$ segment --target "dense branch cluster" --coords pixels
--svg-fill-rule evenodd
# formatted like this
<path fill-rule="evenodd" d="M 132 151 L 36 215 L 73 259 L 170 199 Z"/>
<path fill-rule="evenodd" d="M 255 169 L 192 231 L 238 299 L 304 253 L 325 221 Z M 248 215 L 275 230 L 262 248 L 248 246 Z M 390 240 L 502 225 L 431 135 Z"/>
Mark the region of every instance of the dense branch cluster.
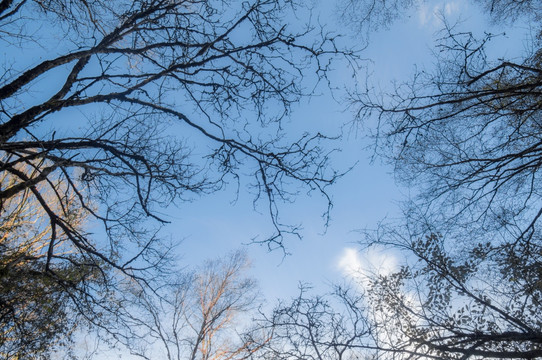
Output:
<path fill-rule="evenodd" d="M 60 230 L 56 235 L 58 248 L 63 250 L 57 255 L 66 259 L 67 265 L 52 267 L 44 250 L 51 236 L 52 229 L 47 222 L 47 214 L 31 200 L 31 194 L 22 192 L 4 202 L 5 213 L 0 219 L 0 261 L 2 265 L 0 280 L 0 339 L 2 358 L 11 358 L 46 351 L 62 343 L 64 337 L 68 337 L 74 330 L 73 318 L 68 315 L 70 309 L 68 305 L 70 296 L 76 296 L 73 287 L 84 288 L 94 283 L 95 275 L 90 268 L 75 268 L 69 265 L 71 258 L 66 236 Z M 46 199 L 51 207 L 59 211 L 63 208 L 69 215 L 68 220 L 73 227 L 78 228 L 85 219 L 75 205 L 74 198 L 62 197 L 60 203 L 54 194 L 48 194 Z M 16 180 L 5 172 L 0 180 L 2 187 L 10 187 Z M 62 192 L 63 185 L 57 182 L 53 186 L 58 192 Z M 32 170 L 29 166 L 20 170 L 24 173 Z M 49 268 L 49 275 L 43 272 L 43 268 Z"/>
<path fill-rule="evenodd" d="M 383 148 L 392 150 L 388 155 L 394 162 L 399 178 L 409 184 L 423 184 L 422 194 L 428 194 L 422 206 L 430 208 L 432 213 L 439 213 L 438 208 L 452 209 L 453 214 L 446 212 L 447 221 L 472 222 L 490 232 L 494 227 L 511 226 L 516 228 L 517 236 L 532 236 L 535 223 L 539 218 L 540 196 L 537 190 L 540 182 L 540 125 L 539 121 L 541 74 L 538 51 L 520 63 L 505 61 L 494 65 L 486 63 L 483 51 L 485 42 L 477 43 L 466 33 L 450 34 L 441 46 L 446 58 L 439 59 L 440 66 L 435 75 L 419 74 L 414 83 L 392 95 L 393 107 L 372 103 L 363 110 L 380 110 L 381 130 L 389 136 L 381 139 Z M 435 84 L 439 89 L 438 93 L 431 93 L 432 88 L 422 84 Z M 519 221 L 520 214 L 525 214 L 525 221 Z"/>
<path fill-rule="evenodd" d="M 112 312 L 119 310 L 101 304 L 102 298 L 112 300 L 126 277 L 148 285 L 167 261 L 168 245 L 158 238 L 156 231 L 166 220 L 160 213 L 168 205 L 219 189 L 247 173 L 256 198 L 266 204 L 275 232 L 266 239 L 271 248 L 281 247 L 284 235 L 296 230 L 282 222 L 278 213 L 278 202 L 291 201 L 300 190 L 319 192 L 331 204 L 325 189 L 339 176 L 328 167 L 327 137 L 315 132 L 293 139 L 283 136 L 282 120 L 289 115 L 291 105 L 312 91 L 329 70 L 331 61 L 338 56 L 355 61 L 355 55 L 338 49 L 333 38 L 309 24 L 284 20 L 298 12 L 308 11 L 292 1 L 260 0 L 233 3 L 220 0 L 63 1 L 1 0 L 0 5 L 0 42 L 7 53 L 0 75 L 0 210 L 2 218 L 13 222 L 21 198 L 38 212 L 24 218 L 24 222 L 38 218 L 44 233 L 36 238 L 36 226 L 29 225 L 17 236 L 40 245 L 29 248 L 10 239 L 16 234 L 7 230 L 1 244 L 6 253 L 24 254 L 25 262 L 2 261 L 2 281 L 12 278 L 17 271 L 28 271 L 28 281 L 51 282 L 69 292 L 77 312 L 94 323 L 92 304 Z M 83 286 L 88 273 L 92 274 L 92 287 Z M 1 311 L 9 311 L 5 299 Z"/>
<path fill-rule="evenodd" d="M 10 58 L 3 63 L 0 87 L 0 356 L 26 358 L 69 340 L 81 318 L 116 346 L 126 346 L 135 357 L 152 358 L 156 352 L 167 358 L 282 359 L 542 359 L 542 193 L 542 54 L 540 40 L 540 5 L 538 1 L 475 0 L 499 25 L 527 20 L 537 34 L 530 43 L 532 51 L 512 59 L 492 59 L 485 53 L 496 37 L 487 34 L 481 39 L 446 22 L 437 46 L 435 68 L 417 72 L 413 79 L 388 94 L 376 94 L 370 90 L 353 94 L 352 102 L 360 121 L 377 118 L 375 155 L 392 163 L 398 180 L 413 190 L 400 221 L 384 223 L 376 232 L 367 232 L 363 245 L 390 248 L 404 257 L 401 265 L 384 273 L 352 273 L 353 286 L 336 286 L 330 295 L 312 296 L 305 285 L 291 302 L 280 302 L 270 315 L 262 311 L 249 327 L 234 327 L 235 320 L 253 310 L 258 297 L 253 281 L 241 275 L 247 260 L 239 253 L 190 273 L 167 273 L 169 245 L 157 236 L 166 206 L 217 190 L 247 174 L 256 200 L 265 204 L 275 231 L 265 241 L 270 248 L 281 247 L 284 236 L 297 230 L 282 223 L 278 213 L 279 202 L 293 200 L 300 190 L 319 192 L 332 206 L 325 189 L 340 176 L 329 168 L 330 154 L 326 137 L 316 132 L 293 139 L 284 133 L 283 122 L 293 105 L 326 79 L 335 56 L 354 62 L 356 55 L 337 49 L 336 40 L 320 29 L 289 19 L 307 12 L 293 1 L 149 0 L 107 2 L 100 0 L 0 0 L 0 40 Z M 364 31 L 388 25 L 418 1 L 341 0 L 342 17 Z M 19 62 L 29 47 L 35 53 Z"/>
<path fill-rule="evenodd" d="M 394 92 L 379 99 L 372 94 L 362 94 L 355 100 L 361 118 L 376 113 L 378 121 L 376 153 L 392 163 L 398 180 L 414 189 L 416 194 L 405 206 L 405 217 L 401 224 L 387 224 L 367 238 L 368 244 L 396 248 L 409 259 L 402 268 L 391 275 L 374 277 L 370 284 L 369 301 L 380 310 L 380 327 L 384 329 L 380 347 L 400 358 L 443 358 L 456 359 L 479 358 L 537 358 L 542 356 L 541 310 L 542 290 L 540 279 L 542 259 L 540 220 L 542 212 L 541 184 L 542 146 L 541 99 L 542 73 L 539 37 L 532 40 L 532 52 L 524 55 L 522 59 L 490 59 L 485 50 L 495 40 L 491 34 L 479 41 L 469 32 L 458 31 L 458 26 L 445 25 L 438 47 L 435 70 L 417 72 L 413 80 L 396 88 Z M 541 28 L 535 24 L 539 13 L 537 2 L 481 1 L 497 22 L 502 20 L 503 14 L 531 21 L 539 32 Z"/>
<path fill-rule="evenodd" d="M 485 51 L 497 39 L 487 34 L 480 41 L 469 32 L 461 31 L 461 24 L 452 26 L 444 21 L 443 35 L 438 41 L 435 68 L 416 72 L 412 81 L 396 87 L 390 94 L 376 93 L 371 89 L 353 94 L 352 100 L 360 122 L 376 117 L 378 126 L 375 132 L 375 156 L 386 159 L 394 168 L 398 181 L 412 189 L 413 196 L 405 203 L 404 216 L 397 220 L 383 222 L 375 232 L 366 231 L 362 246 L 393 250 L 389 256 L 401 256 L 400 265 L 382 272 L 368 270 L 364 266 L 351 274 L 352 287 L 339 287 L 330 294 L 315 296 L 303 290 L 291 303 L 278 305 L 271 316 L 264 316 L 263 323 L 274 330 L 274 337 L 264 348 L 269 358 L 306 359 L 542 359 L 542 241 L 540 229 L 542 209 L 541 182 L 542 148 L 540 35 L 530 42 L 532 51 L 514 59 L 491 59 Z M 365 30 L 388 24 L 401 15 L 413 1 L 344 1 L 343 7 L 350 10 L 347 18 L 357 29 Z M 488 11 L 494 22 L 528 21 L 539 34 L 540 7 L 537 1 L 502 1 L 482 0 L 476 2 Z"/>
<path fill-rule="evenodd" d="M 264 316 L 258 321 L 258 325 L 265 329 L 270 329 L 272 337 L 268 342 L 264 343 L 257 353 L 258 357 L 264 359 L 312 359 L 316 360 L 337 359 L 356 359 L 365 350 L 369 348 L 370 340 L 370 323 L 366 315 L 366 307 L 362 296 L 354 291 L 338 287 L 332 293 L 325 296 L 318 295 L 310 296 L 310 288 L 306 285 L 301 285 L 299 295 L 289 303 L 283 302 L 278 305 L 270 316 Z"/>

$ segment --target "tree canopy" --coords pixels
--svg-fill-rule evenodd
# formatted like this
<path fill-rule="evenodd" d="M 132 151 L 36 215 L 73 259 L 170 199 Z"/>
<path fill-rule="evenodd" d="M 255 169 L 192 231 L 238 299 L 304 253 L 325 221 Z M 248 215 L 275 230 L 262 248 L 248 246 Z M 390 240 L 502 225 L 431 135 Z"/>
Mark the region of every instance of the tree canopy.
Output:
<path fill-rule="evenodd" d="M 289 116 L 291 105 L 308 95 L 327 76 L 332 60 L 340 58 L 355 62 L 356 55 L 339 49 L 334 38 L 312 23 L 284 21 L 285 17 L 309 10 L 292 0 L 259 0 L 235 3 L 219 0 L 63 1 L 0 0 L 0 42 L 7 53 L 0 74 L 0 214 L 7 222 L 17 218 L 21 198 L 36 211 L 17 232 L 36 245 L 24 248 L 16 241 L 7 240 L 16 234 L 11 230 L 2 240 L 4 270 L 28 273 L 17 278 L 52 290 L 63 303 L 70 301 L 74 312 L 96 326 L 107 329 L 107 313 L 119 322 L 123 283 L 135 281 L 148 287 L 167 266 L 170 246 L 156 232 L 168 219 L 161 215 L 165 208 L 223 188 L 229 182 L 247 182 L 257 201 L 264 203 L 275 231 L 264 240 L 271 248 L 281 247 L 284 236 L 297 230 L 279 218 L 280 202 L 293 200 L 301 189 L 318 192 L 332 205 L 325 189 L 340 175 L 327 164 L 331 147 L 322 144 L 329 139 L 316 131 L 295 139 L 284 137 L 282 121 Z M 10 254 L 39 260 L 11 265 Z M 73 274 L 91 274 L 91 282 L 72 280 Z M 10 312 L 8 300 L 3 300 L 1 313 Z M 11 292 L 4 282 L 1 292 Z"/>
<path fill-rule="evenodd" d="M 410 82 L 397 86 L 393 92 L 379 96 L 371 93 L 360 94 L 355 100 L 360 119 L 375 114 L 377 118 L 376 154 L 393 165 L 397 180 L 412 188 L 414 194 L 404 208 L 404 218 L 397 223 L 383 225 L 376 234 L 369 234 L 365 244 L 395 248 L 408 259 L 400 269 L 391 275 L 373 277 L 367 299 L 379 312 L 379 348 L 398 358 L 537 358 L 542 356 L 540 275 L 542 270 L 540 220 L 542 201 L 540 194 L 541 136 L 540 107 L 540 6 L 536 1 L 478 1 L 493 21 L 503 25 L 516 21 L 527 21 L 535 35 L 530 40 L 528 51 L 519 58 L 492 58 L 485 50 L 499 39 L 489 33 L 479 39 L 465 28 L 445 22 L 437 44 L 435 68 L 417 71 Z"/>
<path fill-rule="evenodd" d="M 353 94 L 352 103 L 359 121 L 367 122 L 375 116 L 377 125 L 373 138 L 376 157 L 390 163 L 398 181 L 412 190 L 412 195 L 405 203 L 402 218 L 384 221 L 375 231 L 364 231 L 363 248 L 374 246 L 391 250 L 401 258 L 400 265 L 383 273 L 364 270 L 352 274 L 353 285 L 337 288 L 329 294 L 315 295 L 303 291 L 289 303 L 279 305 L 271 316 L 262 321 L 274 329 L 276 337 L 267 346 L 269 358 L 298 359 L 529 359 L 542 358 L 542 281 L 542 248 L 540 226 L 542 203 L 540 196 L 540 138 L 542 129 L 540 99 L 540 3 L 535 1 L 504 1 L 476 1 L 496 23 L 505 26 L 516 21 L 527 21 L 534 35 L 530 40 L 527 52 L 513 58 L 493 58 L 485 51 L 497 38 L 489 33 L 480 39 L 459 24 L 450 24 L 444 19 L 435 54 L 434 67 L 416 71 L 410 82 L 400 84 L 389 93 L 380 93 L 371 88 Z M 344 17 L 365 35 L 377 26 L 386 26 L 406 13 L 412 1 L 373 1 L 353 0 L 341 2 L 347 12 Z"/>
<path fill-rule="evenodd" d="M 100 0 L 0 0 L 0 42 L 8 49 L 0 79 L 0 356 L 32 358 L 69 339 L 80 320 L 146 359 L 160 346 L 167 358 L 370 359 L 542 359 L 542 256 L 541 217 L 542 114 L 541 7 L 537 0 L 473 0 L 501 27 L 524 21 L 534 33 L 524 54 L 510 58 L 489 56 L 487 50 L 499 37 L 488 33 L 479 38 L 468 30 L 443 19 L 434 68 L 417 71 L 411 80 L 384 94 L 370 88 L 350 94 L 358 122 L 377 120 L 374 142 L 375 155 L 392 165 L 397 180 L 413 191 L 400 220 L 384 222 L 375 232 L 367 231 L 361 245 L 389 248 L 404 256 L 401 266 L 386 273 L 361 274 L 351 287 L 337 286 L 331 294 L 312 296 L 304 286 L 291 302 L 281 302 L 270 315 L 264 312 L 238 334 L 228 328 L 235 316 L 252 308 L 256 295 L 254 283 L 239 275 L 245 262 L 238 254 L 226 261 L 209 263 L 202 271 L 175 278 L 170 245 L 157 232 L 166 221 L 164 208 L 226 187 L 229 182 L 248 183 L 256 202 L 264 202 L 274 231 L 264 241 L 271 249 L 283 246 L 284 236 L 298 232 L 279 216 L 280 202 L 294 200 L 301 189 L 319 193 L 332 206 L 326 190 L 340 175 L 330 165 L 329 138 L 316 131 L 293 139 L 282 128 L 293 106 L 327 78 L 337 57 L 355 63 L 358 54 L 340 49 L 335 38 L 316 25 L 292 20 L 298 13 L 310 20 L 309 10 L 292 0 L 256 0 L 234 3 L 222 0 L 148 0 L 107 2 Z M 404 16 L 416 1 L 339 0 L 341 13 L 363 36 Z M 23 57 L 30 48 L 34 56 Z"/>

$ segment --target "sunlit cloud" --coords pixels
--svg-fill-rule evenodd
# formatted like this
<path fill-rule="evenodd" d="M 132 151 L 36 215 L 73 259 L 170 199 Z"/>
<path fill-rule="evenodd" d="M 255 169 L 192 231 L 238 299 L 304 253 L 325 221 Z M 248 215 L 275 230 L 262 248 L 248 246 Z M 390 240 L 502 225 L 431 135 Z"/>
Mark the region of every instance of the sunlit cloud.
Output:
<path fill-rule="evenodd" d="M 399 258 L 388 249 L 371 248 L 365 251 L 361 252 L 354 248 L 344 248 L 336 263 L 337 267 L 347 279 L 351 280 L 364 290 L 369 290 L 370 280 L 375 280 L 375 276 L 381 275 L 382 276 L 389 275 L 399 270 Z M 370 291 L 365 293 L 369 301 L 365 304 L 371 308 L 370 313 L 373 321 L 378 324 L 383 324 L 396 316 L 395 311 L 388 307 L 374 307 L 375 304 L 383 304 L 382 299 L 377 297 L 370 300 L 372 295 Z M 393 328 L 387 328 L 391 331 L 379 331 L 375 334 L 378 343 L 400 343 L 405 339 L 404 335 L 401 331 L 397 331 Z M 400 289 L 402 292 L 404 305 L 416 312 L 421 310 L 422 306 L 415 292 L 410 292 L 405 289 Z M 414 350 L 414 344 L 404 349 Z"/>
<path fill-rule="evenodd" d="M 336 263 L 339 270 L 346 277 L 357 282 L 362 286 L 367 286 L 370 279 L 377 275 L 388 275 L 398 269 L 398 260 L 396 256 L 385 250 L 376 248 L 371 248 L 362 252 L 354 248 L 348 247 L 343 250 Z"/>
<path fill-rule="evenodd" d="M 339 258 L 337 262 L 337 267 L 345 276 L 350 277 L 354 277 L 360 272 L 361 268 L 361 260 L 360 255 L 356 249 L 352 248 L 345 248 Z"/>

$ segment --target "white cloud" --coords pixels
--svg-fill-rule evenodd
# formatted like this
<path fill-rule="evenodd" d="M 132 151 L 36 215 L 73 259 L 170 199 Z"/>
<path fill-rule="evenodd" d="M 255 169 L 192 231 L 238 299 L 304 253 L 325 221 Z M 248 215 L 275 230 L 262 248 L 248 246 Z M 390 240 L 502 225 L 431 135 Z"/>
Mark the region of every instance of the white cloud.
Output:
<path fill-rule="evenodd" d="M 423 26 L 428 22 L 429 16 L 429 10 L 426 4 L 422 4 L 419 6 L 418 13 L 418 20 L 420 25 Z"/>
<path fill-rule="evenodd" d="M 457 2 L 453 1 L 451 2 L 446 3 L 444 9 L 445 9 L 444 13 L 448 16 L 450 16 L 454 15 L 459 12 L 459 5 Z"/>
<path fill-rule="evenodd" d="M 397 270 L 398 266 L 398 259 L 388 251 L 383 250 L 383 249 L 371 248 L 363 252 L 361 252 L 354 248 L 349 247 L 344 249 L 337 261 L 337 268 L 348 278 L 356 281 L 362 286 L 366 286 L 373 275 L 387 275 Z"/>
<path fill-rule="evenodd" d="M 345 276 L 354 277 L 361 269 L 361 260 L 358 251 L 353 248 L 345 248 L 339 258 L 337 262 L 337 266 Z"/>
<path fill-rule="evenodd" d="M 429 26 L 436 27 L 442 25 L 442 16 L 451 17 L 458 15 L 461 7 L 459 1 L 440 1 L 431 7 L 424 2 L 418 5 L 418 13 L 417 13 L 419 24 L 422 26 Z"/>

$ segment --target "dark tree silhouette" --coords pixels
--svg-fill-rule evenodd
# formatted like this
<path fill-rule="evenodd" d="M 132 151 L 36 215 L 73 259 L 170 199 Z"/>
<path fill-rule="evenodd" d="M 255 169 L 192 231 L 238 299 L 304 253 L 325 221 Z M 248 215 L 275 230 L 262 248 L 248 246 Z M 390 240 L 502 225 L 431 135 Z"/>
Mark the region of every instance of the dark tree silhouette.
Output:
<path fill-rule="evenodd" d="M 362 245 L 389 248 L 404 258 L 402 266 L 388 274 L 360 273 L 354 288 L 325 297 L 312 297 L 303 293 L 289 305 L 280 307 L 266 322 L 276 333 L 262 357 L 290 359 L 527 359 L 542 358 L 542 243 L 540 219 L 542 213 L 541 182 L 541 88 L 540 3 L 535 1 L 478 1 L 497 22 L 528 20 L 537 36 L 532 39 L 531 50 L 521 58 L 492 60 L 485 51 L 493 35 L 477 40 L 472 34 L 446 24 L 439 42 L 435 69 L 416 72 L 412 82 L 401 85 L 390 94 L 376 94 L 370 90 L 361 92 L 352 100 L 361 122 L 374 114 L 378 121 L 375 154 L 393 164 L 398 181 L 414 189 L 412 198 L 406 205 L 403 219 L 382 224 L 376 232 L 367 232 Z M 383 24 L 402 14 L 409 2 L 396 1 L 388 2 L 355 0 L 342 2 L 353 5 L 350 9 L 366 9 L 367 13 L 350 12 L 364 26 L 373 26 L 370 22 L 379 21 Z"/>
<path fill-rule="evenodd" d="M 484 53 L 493 35 L 477 40 L 471 33 L 458 31 L 456 27 L 446 25 L 439 43 L 435 70 L 417 72 L 412 82 L 401 85 L 392 94 L 376 94 L 370 90 L 361 92 L 352 99 L 360 120 L 376 115 L 378 122 L 376 134 L 376 156 L 391 162 L 399 181 L 413 189 L 414 196 L 406 205 L 403 219 L 382 224 L 375 233 L 367 231 L 363 246 L 387 247 L 404 257 L 403 265 L 388 274 L 361 273 L 353 281 L 357 284 L 348 291 L 335 292 L 333 297 L 311 297 L 304 293 L 289 306 L 281 306 L 267 322 L 274 329 L 279 341 L 269 358 L 300 359 L 533 359 L 542 357 L 542 240 L 540 230 L 542 200 L 540 196 L 541 121 L 540 3 L 535 1 L 483 1 L 476 2 L 489 11 L 494 21 L 529 21 L 537 36 L 531 40 L 531 50 L 521 58 L 492 60 Z M 394 1 L 388 2 L 349 0 L 343 2 L 358 26 L 365 30 L 389 23 L 402 14 L 412 1 Z M 360 14 L 351 9 L 365 9 Z"/>
<path fill-rule="evenodd" d="M 371 323 L 367 316 L 366 303 L 363 296 L 352 289 L 337 286 L 331 293 L 324 295 L 312 295 L 308 285 L 301 285 L 298 296 L 290 302 L 280 302 L 269 316 L 264 314 L 256 321 L 257 329 L 261 329 L 272 334 L 271 338 L 261 345 L 253 355 L 254 359 L 312 359 L 316 360 L 337 359 L 359 359 L 368 358 L 372 354 L 367 350 L 375 348 L 371 339 Z"/>
<path fill-rule="evenodd" d="M 373 325 L 381 332 L 379 348 L 388 351 L 391 358 L 537 358 L 542 356 L 540 275 L 542 271 L 540 217 L 542 213 L 541 182 L 541 80 L 540 45 L 538 36 L 532 40 L 530 51 L 521 58 L 492 60 L 485 53 L 494 36 L 488 35 L 480 40 L 454 26 L 446 25 L 437 49 L 436 69 L 417 72 L 412 81 L 397 87 L 393 93 L 376 96 L 368 92 L 356 97 L 360 118 L 377 115 L 376 153 L 394 166 L 397 180 L 415 189 L 413 199 L 406 205 L 403 225 L 385 225 L 365 242 L 400 249 L 409 261 L 393 275 L 375 277 L 368 292 L 371 306 L 380 311 L 380 324 Z M 497 21 L 504 25 L 504 15 L 510 14 L 510 21 L 528 21 L 539 35 L 540 3 L 529 1 L 479 1 Z"/>
<path fill-rule="evenodd" d="M 234 3 L 218 0 L 149 0 L 127 1 L 77 0 L 1 0 L 0 5 L 0 41 L 6 54 L 0 77 L 0 174 L 10 179 L 0 187 L 0 209 L 2 217 L 9 217 L 13 209 L 12 200 L 23 195 L 35 206 L 41 208 L 48 227 L 48 236 L 32 264 L 32 271 L 72 290 L 70 297 L 77 311 L 88 320 L 103 325 L 104 313 L 119 310 L 105 304 L 126 277 L 148 284 L 167 260 L 168 245 L 159 240 L 156 231 L 167 219 L 161 214 L 166 207 L 221 188 L 230 181 L 246 175 L 257 200 L 265 202 L 275 231 L 265 242 L 272 248 L 281 247 L 284 235 L 298 232 L 295 227 L 283 224 L 278 214 L 280 201 L 291 201 L 301 189 L 320 193 L 331 204 L 325 189 L 339 176 L 328 167 L 329 146 L 322 144 L 327 138 L 319 133 L 306 134 L 297 139 L 286 139 L 281 124 L 295 102 L 308 95 L 326 75 L 332 60 L 339 56 L 355 62 L 355 55 L 337 49 L 333 38 L 309 24 L 298 21 L 291 27 L 284 18 L 306 12 L 293 1 L 261 0 Z M 93 283 L 70 282 L 60 269 L 68 267 L 82 269 L 93 274 Z M 84 227 L 72 222 L 73 213 L 64 205 L 69 198 L 72 207 L 88 220 Z"/>

